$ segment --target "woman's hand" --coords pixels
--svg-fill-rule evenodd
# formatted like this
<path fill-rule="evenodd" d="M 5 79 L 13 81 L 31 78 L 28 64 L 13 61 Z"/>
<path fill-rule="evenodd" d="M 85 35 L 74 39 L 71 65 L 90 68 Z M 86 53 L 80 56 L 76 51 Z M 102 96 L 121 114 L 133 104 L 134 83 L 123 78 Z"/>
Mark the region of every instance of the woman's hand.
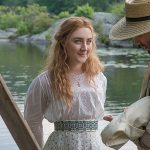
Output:
<path fill-rule="evenodd" d="M 113 119 L 114 118 L 110 115 L 107 115 L 102 118 L 105 120 L 111 122 Z"/>

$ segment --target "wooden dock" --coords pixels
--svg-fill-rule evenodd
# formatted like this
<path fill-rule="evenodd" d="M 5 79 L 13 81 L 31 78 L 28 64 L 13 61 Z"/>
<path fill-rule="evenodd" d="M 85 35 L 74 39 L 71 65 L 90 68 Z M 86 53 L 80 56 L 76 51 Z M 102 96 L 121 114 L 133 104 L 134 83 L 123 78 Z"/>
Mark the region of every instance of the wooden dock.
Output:
<path fill-rule="evenodd" d="M 19 109 L 15 101 L 14 101 L 12 96 L 0 73 L 0 114 L 2 117 L 6 125 L 15 141 L 18 146 L 19 149 L 22 150 L 41 150 L 41 149 L 36 140 L 31 130 Z"/>

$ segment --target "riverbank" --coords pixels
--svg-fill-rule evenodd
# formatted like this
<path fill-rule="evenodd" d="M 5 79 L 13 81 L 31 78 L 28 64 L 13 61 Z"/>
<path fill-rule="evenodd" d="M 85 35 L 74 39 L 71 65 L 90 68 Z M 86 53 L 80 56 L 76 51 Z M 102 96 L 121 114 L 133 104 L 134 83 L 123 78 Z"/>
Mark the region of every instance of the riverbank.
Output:
<path fill-rule="evenodd" d="M 132 48 L 133 46 L 131 40 L 117 41 L 113 41 L 108 38 L 110 30 L 112 27 L 120 18 L 119 16 L 114 14 L 103 12 L 96 12 L 94 13 L 93 24 L 94 26 L 96 31 L 98 34 L 97 42 L 97 46 L 98 48 L 103 47 L 115 47 Z M 47 47 L 51 40 L 54 32 L 59 25 L 60 23 L 63 19 L 59 20 L 58 20 L 54 23 L 45 31 L 41 33 L 33 35 L 26 35 L 18 36 L 17 31 L 18 30 L 14 28 L 10 28 L 5 30 L 0 30 L 0 42 L 11 42 L 27 44 L 29 43 L 38 47 L 43 50 Z"/>

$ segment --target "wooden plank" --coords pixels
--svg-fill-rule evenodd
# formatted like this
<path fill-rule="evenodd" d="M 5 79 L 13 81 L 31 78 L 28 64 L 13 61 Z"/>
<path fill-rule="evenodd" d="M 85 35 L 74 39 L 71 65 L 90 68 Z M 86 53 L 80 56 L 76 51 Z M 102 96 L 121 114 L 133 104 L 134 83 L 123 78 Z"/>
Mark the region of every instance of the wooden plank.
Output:
<path fill-rule="evenodd" d="M 41 149 L 36 140 L 32 132 L 27 123 L 24 119 L 15 101 L 14 101 L 12 96 L 10 92 L 1 75 L 0 73 L 0 113 L 6 125 L 15 141 L 18 146 L 20 150 L 41 150 Z"/>

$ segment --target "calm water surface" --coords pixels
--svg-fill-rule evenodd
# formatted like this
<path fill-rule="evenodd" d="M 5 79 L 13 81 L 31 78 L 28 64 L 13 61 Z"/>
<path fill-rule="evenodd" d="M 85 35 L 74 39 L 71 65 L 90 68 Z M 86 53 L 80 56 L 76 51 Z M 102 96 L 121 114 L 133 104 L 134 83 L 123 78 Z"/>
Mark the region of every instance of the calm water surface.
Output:
<path fill-rule="evenodd" d="M 105 106 L 106 114 L 111 114 L 114 116 L 116 116 L 123 111 L 123 109 L 138 99 L 140 90 L 140 86 L 143 78 L 144 72 L 150 60 L 150 58 L 147 53 L 142 50 L 138 49 L 118 49 L 112 48 L 106 49 L 102 48 L 97 50 L 97 52 L 106 67 L 105 74 L 108 80 L 107 96 L 107 100 Z M 5 80 L 13 96 L 19 107 L 22 113 L 24 109 L 24 100 L 27 89 L 29 85 L 33 79 L 42 69 L 44 62 L 46 54 L 42 53 L 39 49 L 30 45 L 18 45 L 10 43 L 0 43 L 0 72 Z M 0 150 L 18 150 L 18 149 L 6 126 L 1 117 L 0 118 Z M 44 120 L 43 122 L 44 128 L 44 138 L 45 142 L 49 135 L 53 130 L 53 125 Z M 126 145 L 121 148 L 121 150 L 137 150 L 136 146 L 131 142 L 129 141 Z M 107 122 L 103 121 L 99 125 L 101 130 L 106 126 Z M 103 145 L 102 150 L 111 150 L 108 148 Z"/>

